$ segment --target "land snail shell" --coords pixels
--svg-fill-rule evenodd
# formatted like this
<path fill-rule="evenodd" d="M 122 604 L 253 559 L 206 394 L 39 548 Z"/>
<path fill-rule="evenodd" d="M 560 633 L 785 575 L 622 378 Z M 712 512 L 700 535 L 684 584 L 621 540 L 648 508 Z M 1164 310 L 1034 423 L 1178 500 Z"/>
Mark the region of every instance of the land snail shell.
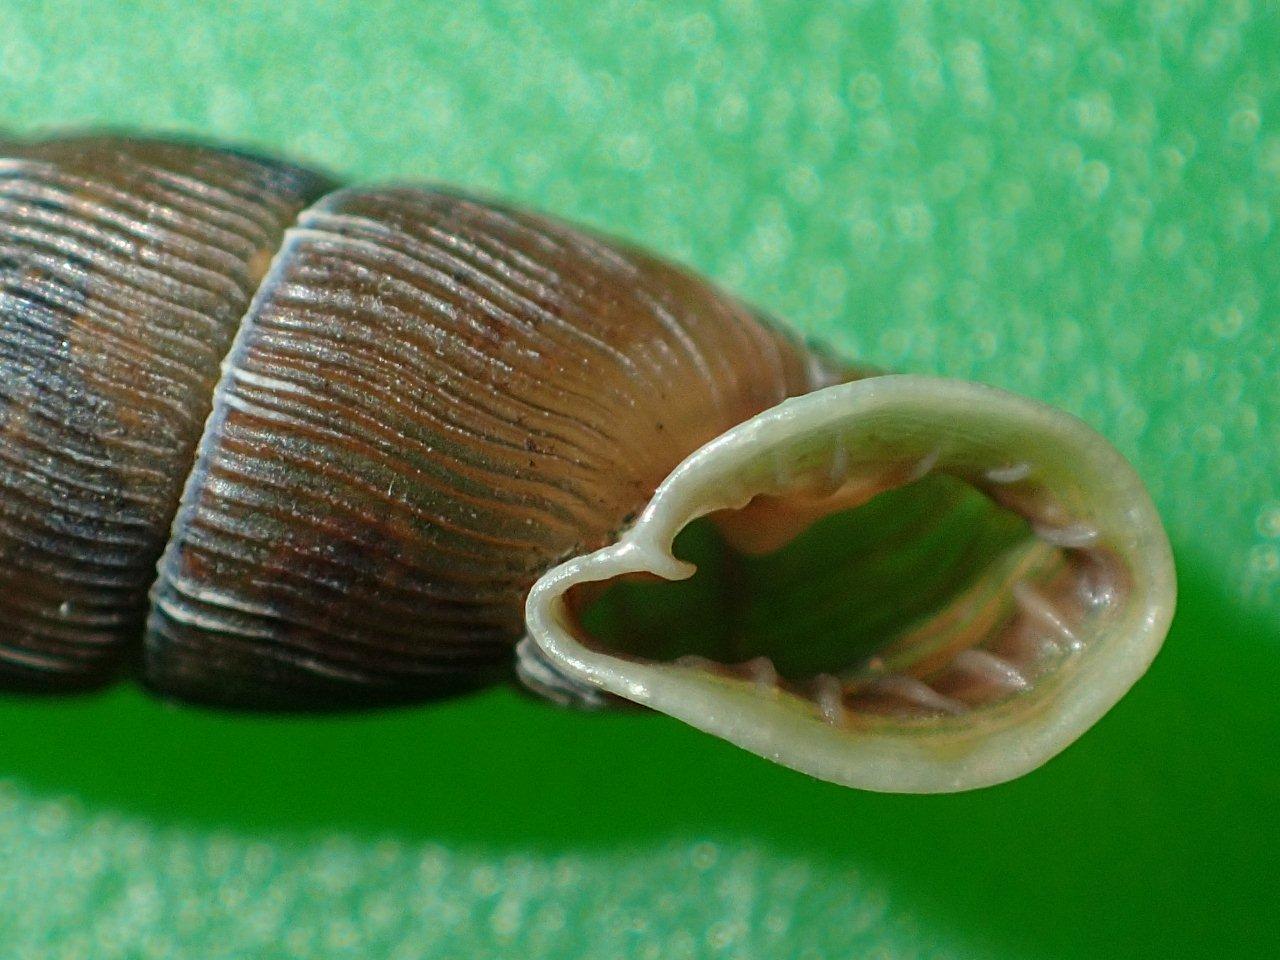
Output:
<path fill-rule="evenodd" d="M 137 138 L 93 135 L 4 144 L 0 152 L 0 681 L 6 688 L 53 691 L 95 686 L 131 672 L 166 697 L 248 708 L 325 709 L 424 700 L 512 677 L 558 703 L 600 707 L 633 700 L 815 777 L 861 788 L 921 792 L 965 789 L 1006 780 L 1036 767 L 1080 735 L 1140 677 L 1163 641 L 1175 602 L 1172 557 L 1158 517 L 1135 472 L 1107 442 L 1074 417 L 987 386 L 911 375 L 871 375 L 809 347 L 713 286 L 648 254 L 557 221 L 433 187 L 338 188 L 321 174 L 226 149 Z"/>

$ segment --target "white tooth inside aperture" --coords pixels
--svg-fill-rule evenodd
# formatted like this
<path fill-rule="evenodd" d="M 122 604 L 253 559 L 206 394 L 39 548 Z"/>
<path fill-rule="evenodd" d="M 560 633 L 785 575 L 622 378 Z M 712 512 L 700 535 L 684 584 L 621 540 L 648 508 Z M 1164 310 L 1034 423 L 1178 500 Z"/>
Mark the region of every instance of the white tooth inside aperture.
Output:
<path fill-rule="evenodd" d="M 849 470 L 849 453 L 844 444 L 842 437 L 836 437 L 833 445 L 832 454 L 827 476 L 834 487 L 842 486 L 848 476 Z"/>
<path fill-rule="evenodd" d="M 961 714 L 968 709 L 964 703 L 940 694 L 926 683 L 916 678 L 903 675 L 890 675 L 866 681 L 861 685 L 860 690 L 899 699 L 905 703 L 926 711 L 954 715 Z"/>
<path fill-rule="evenodd" d="M 765 656 L 760 656 L 745 662 L 742 666 L 744 670 L 754 683 L 760 688 L 769 689 L 777 687 L 780 679 L 779 675 L 771 660 Z"/>
<path fill-rule="evenodd" d="M 1013 594 L 1016 601 L 1023 611 L 1056 633 L 1073 651 L 1081 648 L 1082 642 L 1051 603 L 1030 584 L 1022 580 L 1013 586 Z"/>
<path fill-rule="evenodd" d="M 1062 548 L 1078 549 L 1093 545 L 1098 539 L 1099 533 L 1097 529 L 1086 524 L 1077 522 L 1064 527 L 1052 527 L 1044 525 L 1033 525 L 1033 529 L 1037 536 L 1049 543 Z"/>
<path fill-rule="evenodd" d="M 1014 691 L 1025 689 L 1030 685 L 1025 675 L 1008 661 L 981 648 L 970 648 L 957 654 L 951 663 L 954 669 L 971 674 L 998 686 Z"/>
<path fill-rule="evenodd" d="M 935 447 L 918 461 L 906 477 L 906 483 L 914 482 L 926 476 L 934 469 L 938 462 L 942 452 L 940 447 Z"/>
<path fill-rule="evenodd" d="M 835 725 L 843 723 L 845 719 L 845 711 L 843 699 L 844 693 L 844 687 L 837 678 L 829 674 L 818 674 L 812 682 L 814 700 L 825 719 L 831 724 Z"/>
<path fill-rule="evenodd" d="M 989 468 L 982 474 L 991 482 L 1001 484 L 1011 484 L 1025 479 L 1031 474 L 1031 465 L 1024 461 L 1008 465 Z"/>

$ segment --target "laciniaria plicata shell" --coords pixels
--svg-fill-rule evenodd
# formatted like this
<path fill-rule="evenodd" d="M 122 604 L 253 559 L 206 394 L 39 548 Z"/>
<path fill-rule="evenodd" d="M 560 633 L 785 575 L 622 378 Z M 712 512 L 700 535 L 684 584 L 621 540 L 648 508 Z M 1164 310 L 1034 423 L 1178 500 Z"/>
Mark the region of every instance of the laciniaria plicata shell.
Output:
<path fill-rule="evenodd" d="M 1035 767 L 1087 729 L 1140 675 L 1163 641 L 1175 593 L 1168 545 L 1151 503 L 1130 467 L 1102 438 L 1068 415 L 988 387 L 912 376 L 873 376 L 813 350 L 715 287 L 646 253 L 554 220 L 434 187 L 344 188 L 301 168 L 224 149 L 133 138 L 84 136 L 0 146 L 0 681 L 9 688 L 55 690 L 98 685 L 130 671 L 167 696 L 237 707 L 319 709 L 421 700 L 511 677 L 555 701 L 592 707 L 636 700 L 816 777 L 873 789 L 934 791 L 996 783 Z"/>

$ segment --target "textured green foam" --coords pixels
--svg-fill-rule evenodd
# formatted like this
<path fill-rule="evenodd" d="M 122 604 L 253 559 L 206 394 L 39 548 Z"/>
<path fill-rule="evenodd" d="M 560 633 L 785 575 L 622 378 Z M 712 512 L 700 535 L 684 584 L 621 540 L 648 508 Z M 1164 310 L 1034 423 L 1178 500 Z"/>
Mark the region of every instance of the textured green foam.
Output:
<path fill-rule="evenodd" d="M 880 367 L 979 378 L 1076 411 L 1132 457 L 1164 513 L 1180 564 L 1181 606 L 1168 644 L 1147 678 L 1094 731 L 1043 770 L 1007 786 L 956 797 L 875 797 L 812 782 L 658 717 L 559 714 L 503 690 L 429 709 L 320 720 L 227 717 L 163 706 L 128 688 L 74 701 L 0 701 L 0 957 L 846 957 L 919 958 L 1272 957 L 1280 953 L 1277 687 L 1280 675 L 1280 12 L 1264 0 L 1108 2 L 696 3 L 621 2 L 114 4 L 0 1 L 0 124 L 18 130 L 104 124 L 215 135 L 325 164 L 356 179 L 436 178 L 494 192 L 634 238 L 702 269 L 811 334 Z"/>

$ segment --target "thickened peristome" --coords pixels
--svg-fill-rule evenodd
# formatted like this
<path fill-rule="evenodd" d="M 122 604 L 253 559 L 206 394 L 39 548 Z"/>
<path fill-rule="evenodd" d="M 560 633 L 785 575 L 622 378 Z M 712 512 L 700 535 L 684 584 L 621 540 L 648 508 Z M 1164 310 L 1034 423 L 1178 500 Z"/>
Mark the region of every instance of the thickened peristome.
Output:
<path fill-rule="evenodd" d="M 896 375 L 831 387 L 759 415 L 691 456 L 664 483 L 637 524 L 615 545 L 551 571 L 532 591 L 523 676 L 536 689 L 596 689 L 655 707 L 780 762 L 829 780 L 873 789 L 927 791 L 960 789 L 1005 780 L 1038 765 L 1085 730 L 1138 678 L 1160 645 L 1172 611 L 1174 587 L 1168 545 L 1149 500 L 1131 469 L 1097 434 L 1069 416 L 987 387 Z"/>

